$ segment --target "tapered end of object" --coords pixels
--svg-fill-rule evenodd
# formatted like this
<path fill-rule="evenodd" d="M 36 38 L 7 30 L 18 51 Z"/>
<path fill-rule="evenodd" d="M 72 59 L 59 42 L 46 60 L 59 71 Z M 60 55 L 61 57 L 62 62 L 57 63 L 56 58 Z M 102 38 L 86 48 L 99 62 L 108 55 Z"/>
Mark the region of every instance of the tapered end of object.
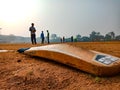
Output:
<path fill-rule="evenodd" d="M 30 48 L 21 48 L 17 50 L 17 52 L 21 53 L 25 53 L 23 52 L 29 49 Z"/>

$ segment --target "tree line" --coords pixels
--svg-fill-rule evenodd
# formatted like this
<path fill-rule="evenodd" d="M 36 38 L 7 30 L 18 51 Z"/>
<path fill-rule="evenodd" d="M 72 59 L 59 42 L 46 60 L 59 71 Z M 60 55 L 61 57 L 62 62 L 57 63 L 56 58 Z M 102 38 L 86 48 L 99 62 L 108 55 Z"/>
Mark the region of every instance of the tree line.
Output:
<path fill-rule="evenodd" d="M 50 37 L 50 42 L 89 42 L 94 41 L 92 42 L 97 41 L 120 41 L 120 35 L 115 35 L 115 33 L 114 32 L 110 32 L 104 35 L 100 34 L 100 32 L 97 32 L 93 31 L 88 35 L 90 36 L 82 36 L 79 34 L 78 34 L 75 36 L 70 36 L 69 38 L 65 38 L 65 36 L 60 37 L 61 36 L 57 36 L 57 34 L 51 34 Z M 30 37 L 25 37 L 17 36 L 10 34 L 12 35 L 0 35 L 0 43 L 24 43 L 22 42 L 26 43 L 29 43 L 30 41 Z M 37 42 L 41 42 L 41 41 L 40 37 L 37 37 Z M 62 40 L 63 38 L 64 37 L 65 40 Z"/>
<path fill-rule="evenodd" d="M 65 42 L 81 42 L 79 41 L 85 42 L 87 42 L 94 41 L 92 42 L 97 41 L 115 41 L 120 40 L 120 35 L 117 35 L 117 37 L 113 31 L 111 32 L 106 33 L 108 34 L 103 35 L 99 32 L 93 31 L 88 35 L 90 36 L 82 36 L 79 34 L 75 36 L 72 36 L 68 38 L 65 38 Z M 61 42 L 61 39 L 64 37 L 58 37 L 57 34 L 51 34 L 51 42 Z"/>

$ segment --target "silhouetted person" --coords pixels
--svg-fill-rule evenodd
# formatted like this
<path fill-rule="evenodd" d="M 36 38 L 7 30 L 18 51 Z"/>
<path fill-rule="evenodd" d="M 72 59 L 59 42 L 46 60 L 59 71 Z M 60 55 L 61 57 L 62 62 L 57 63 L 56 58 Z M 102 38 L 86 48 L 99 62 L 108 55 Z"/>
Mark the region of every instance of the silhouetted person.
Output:
<path fill-rule="evenodd" d="M 63 35 L 63 44 L 65 41 L 65 37 Z"/>
<path fill-rule="evenodd" d="M 62 42 L 62 38 L 60 38 L 61 44 Z"/>
<path fill-rule="evenodd" d="M 41 41 L 42 44 L 44 44 L 44 39 L 45 39 L 43 31 L 41 32 L 41 36 L 40 36 L 42 40 Z"/>
<path fill-rule="evenodd" d="M 32 44 L 36 44 L 36 33 L 35 35 L 36 30 L 34 26 L 34 23 L 30 24 L 32 25 L 29 29 L 29 30 L 31 33 L 31 40 Z"/>
<path fill-rule="evenodd" d="M 73 36 L 71 36 L 71 42 L 73 42 Z"/>
<path fill-rule="evenodd" d="M 50 43 L 49 38 L 49 31 L 47 29 L 47 39 L 48 45 Z"/>

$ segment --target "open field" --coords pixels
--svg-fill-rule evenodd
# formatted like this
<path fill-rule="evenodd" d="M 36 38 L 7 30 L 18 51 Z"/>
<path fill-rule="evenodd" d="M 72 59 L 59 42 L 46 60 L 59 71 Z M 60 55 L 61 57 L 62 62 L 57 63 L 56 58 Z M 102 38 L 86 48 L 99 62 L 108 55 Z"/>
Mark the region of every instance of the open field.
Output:
<path fill-rule="evenodd" d="M 26 44 L 0 44 L 0 50 L 4 49 L 11 50 L 15 50 L 11 52 L 0 53 L 0 90 L 120 90 L 120 74 L 110 77 L 101 77 L 95 76 L 90 74 L 76 69 L 59 63 L 51 61 L 46 59 L 40 58 L 31 57 L 26 55 L 20 54 L 17 52 L 16 52 L 19 48 L 36 46 L 40 46 L 41 44 L 36 45 Z M 120 58 L 120 42 L 83 42 L 85 43 L 79 42 L 75 42 L 77 43 L 67 43 L 78 47 L 79 47 L 87 49 L 90 49 L 106 53 L 116 56 Z"/>

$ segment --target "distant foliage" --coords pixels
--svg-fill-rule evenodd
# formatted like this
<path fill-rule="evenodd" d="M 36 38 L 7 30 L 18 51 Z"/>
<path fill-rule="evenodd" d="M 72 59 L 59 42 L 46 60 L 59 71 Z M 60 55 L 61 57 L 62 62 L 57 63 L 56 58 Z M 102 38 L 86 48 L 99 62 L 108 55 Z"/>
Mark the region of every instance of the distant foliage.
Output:
<path fill-rule="evenodd" d="M 112 30 L 112 32 L 108 32 L 107 34 L 103 35 L 99 32 L 93 31 L 88 35 L 90 36 L 82 36 L 79 34 L 78 34 L 75 36 L 71 36 L 67 38 L 66 37 L 64 42 L 87 42 L 102 41 L 107 41 L 120 40 L 120 35 L 115 36 L 115 34 Z M 10 34 L 12 35 L 0 35 L 0 43 L 30 43 L 30 37 L 25 37 L 17 36 Z M 53 42 L 63 42 L 63 36 L 61 36 L 61 37 L 56 34 L 51 34 L 50 36 L 50 40 L 51 44 Z M 40 42 L 40 38 L 38 36 L 37 41 L 38 42 Z"/>
<path fill-rule="evenodd" d="M 57 38 L 57 34 L 51 34 L 51 39 L 56 39 Z"/>
<path fill-rule="evenodd" d="M 120 35 L 119 35 L 115 37 L 115 40 L 120 40 Z"/>
<path fill-rule="evenodd" d="M 86 36 L 83 36 L 81 39 L 81 41 L 86 42 L 90 41 L 90 38 Z"/>
<path fill-rule="evenodd" d="M 76 34 L 76 38 L 77 40 L 75 41 L 81 41 L 81 35 L 79 33 L 77 36 Z"/>
<path fill-rule="evenodd" d="M 88 35 L 90 36 L 82 36 L 79 34 L 75 35 L 77 36 L 72 39 L 71 37 L 74 37 L 72 36 L 68 38 L 65 38 L 65 42 L 84 42 L 97 41 L 105 41 L 114 40 L 115 36 L 114 32 L 110 32 L 107 34 L 105 36 L 100 34 L 100 32 L 97 32 L 93 31 Z M 57 38 L 57 34 L 52 34 L 51 37 L 51 42 L 60 42 L 60 39 L 62 38 L 58 37 Z"/>
<path fill-rule="evenodd" d="M 115 40 L 115 33 L 114 32 L 110 32 L 106 34 L 105 37 L 105 41 L 108 41 Z"/>
<path fill-rule="evenodd" d="M 90 41 L 103 41 L 104 40 L 104 36 L 99 33 L 101 32 L 98 32 L 92 31 L 89 38 L 90 38 Z"/>

